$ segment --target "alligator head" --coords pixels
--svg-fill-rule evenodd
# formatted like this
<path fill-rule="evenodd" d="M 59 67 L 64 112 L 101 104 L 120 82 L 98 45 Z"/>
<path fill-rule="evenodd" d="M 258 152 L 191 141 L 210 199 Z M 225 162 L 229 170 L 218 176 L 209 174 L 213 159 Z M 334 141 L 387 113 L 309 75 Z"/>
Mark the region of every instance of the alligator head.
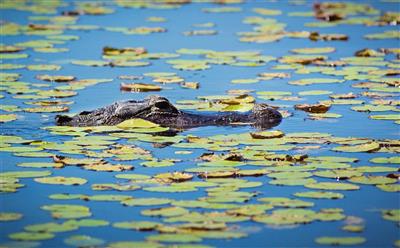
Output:
<path fill-rule="evenodd" d="M 145 119 L 164 126 L 176 128 L 185 128 L 210 125 L 232 125 L 235 123 L 244 123 L 251 124 L 257 127 L 268 128 L 275 126 L 281 121 L 282 117 L 280 113 L 275 109 L 265 104 L 255 104 L 254 108 L 248 113 L 243 114 L 234 112 L 226 113 L 219 113 L 212 115 L 205 115 L 180 111 L 165 98 L 158 96 L 150 96 L 141 101 L 132 100 L 117 102 L 111 105 L 91 111 L 84 111 L 72 117 L 61 115 L 56 116 L 57 125 L 72 126 L 88 126 L 111 125 L 115 125 L 125 120 L 135 118 Z"/>
<path fill-rule="evenodd" d="M 123 102 L 118 102 L 118 105 L 115 110 L 115 116 L 124 120 L 132 118 L 140 118 L 148 120 L 153 120 L 157 118 L 165 118 L 169 117 L 169 118 L 178 116 L 181 112 L 174 106 L 169 102 L 169 100 L 163 97 L 153 95 L 146 98 L 142 101 L 136 101 L 132 100 Z"/>
<path fill-rule="evenodd" d="M 111 105 L 91 111 L 84 111 L 72 117 L 64 115 L 56 115 L 56 121 L 57 125 L 70 126 L 88 126 L 111 125 L 115 125 L 125 120 L 135 118 L 140 118 L 152 121 L 156 120 L 158 118 L 172 118 L 178 116 L 181 112 L 170 103 L 166 98 L 158 96 L 150 96 L 141 101 L 132 100 L 116 102 Z"/>

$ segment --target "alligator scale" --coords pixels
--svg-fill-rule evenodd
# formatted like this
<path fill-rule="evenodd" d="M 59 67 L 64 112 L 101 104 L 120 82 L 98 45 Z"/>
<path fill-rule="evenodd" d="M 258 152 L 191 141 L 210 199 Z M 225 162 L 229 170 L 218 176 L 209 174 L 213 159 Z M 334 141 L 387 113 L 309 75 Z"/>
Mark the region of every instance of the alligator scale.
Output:
<path fill-rule="evenodd" d="M 238 113 L 234 112 L 210 114 L 197 114 L 179 110 L 173 105 L 166 98 L 158 96 L 150 96 L 141 101 L 137 101 L 133 100 L 116 102 L 108 106 L 91 111 L 84 111 L 72 117 L 64 115 L 58 115 L 56 118 L 57 125 L 70 126 L 89 126 L 116 125 L 128 119 L 139 118 L 147 120 L 161 125 L 162 126 L 176 128 L 187 128 L 212 125 L 221 125 L 248 124 L 261 128 L 269 128 L 278 125 L 282 118 L 281 113 L 265 104 L 255 104 L 252 110 L 246 113 Z"/>

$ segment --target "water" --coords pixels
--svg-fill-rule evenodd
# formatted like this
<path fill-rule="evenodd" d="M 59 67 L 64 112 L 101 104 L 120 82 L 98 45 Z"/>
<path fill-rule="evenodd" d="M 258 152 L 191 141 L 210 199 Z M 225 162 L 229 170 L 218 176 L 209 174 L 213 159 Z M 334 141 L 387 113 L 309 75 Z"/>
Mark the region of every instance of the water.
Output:
<path fill-rule="evenodd" d="M 357 81 L 347 81 L 342 84 L 295 86 L 285 83 L 290 80 L 327 76 L 318 73 L 306 74 L 297 74 L 290 70 L 291 79 L 275 79 L 254 84 L 230 84 L 231 79 L 251 78 L 262 72 L 278 71 L 270 69 L 279 63 L 274 61 L 260 67 L 242 67 L 223 65 L 214 65 L 205 71 L 176 71 L 165 63 L 166 59 L 151 60 L 152 66 L 122 68 L 77 66 L 69 62 L 75 59 L 100 59 L 103 46 L 122 47 L 145 47 L 150 53 L 172 53 L 181 48 L 206 49 L 221 51 L 259 50 L 264 55 L 279 57 L 287 55 L 292 48 L 334 46 L 336 51 L 327 55 L 333 60 L 352 56 L 355 51 L 365 48 L 371 49 L 398 47 L 398 40 L 393 39 L 377 40 L 365 40 L 363 35 L 395 29 L 395 27 L 366 27 L 362 25 L 343 25 L 325 28 L 310 28 L 302 25 L 316 20 L 312 17 L 288 17 L 286 13 L 296 11 L 312 11 L 312 2 L 299 6 L 290 5 L 286 2 L 266 3 L 262 1 L 251 1 L 239 5 L 243 10 L 237 13 L 202 13 L 201 8 L 220 6 L 208 3 L 189 4 L 172 10 L 136 9 L 119 8 L 108 2 L 116 10 L 114 14 L 95 16 L 81 15 L 77 24 L 109 27 L 163 26 L 169 30 L 165 33 L 146 35 L 125 35 L 100 29 L 86 32 L 66 30 L 63 34 L 80 36 L 79 41 L 71 41 L 59 46 L 70 48 L 68 53 L 37 53 L 28 48 L 25 52 L 30 55 L 29 59 L 5 61 L 3 63 L 21 63 L 25 64 L 48 63 L 61 65 L 62 69 L 57 72 L 39 72 L 22 69 L 4 71 L 22 74 L 21 81 L 33 83 L 42 82 L 35 78 L 37 74 L 74 75 L 79 79 L 92 78 L 112 78 L 114 82 L 95 85 L 78 91 L 79 95 L 69 98 L 75 102 L 70 108 L 71 113 L 98 108 L 119 100 L 132 99 L 141 99 L 153 93 L 122 93 L 119 89 L 119 75 L 140 75 L 147 72 L 172 71 L 189 81 L 199 81 L 201 87 L 197 90 L 184 89 L 175 84 L 167 85 L 159 94 L 166 97 L 174 103 L 180 100 L 194 100 L 197 96 L 224 95 L 228 89 L 250 89 L 256 91 L 290 91 L 294 93 L 307 90 L 330 90 L 337 94 L 350 92 L 359 93 L 363 91 L 350 86 Z M 361 185 L 361 190 L 344 192 L 345 198 L 340 200 L 321 200 L 303 199 L 315 203 L 313 210 L 324 208 L 343 208 L 346 215 L 361 217 L 364 221 L 365 229 L 360 235 L 342 231 L 343 221 L 327 222 L 318 222 L 287 229 L 276 229 L 251 221 L 233 224 L 250 235 L 244 238 L 228 240 L 222 239 L 204 239 L 203 244 L 219 247 L 301 247 L 316 246 L 314 239 L 320 236 L 362 236 L 368 240 L 362 246 L 375 247 L 391 247 L 400 234 L 394 222 L 382 220 L 380 209 L 399 209 L 399 193 L 386 193 L 373 186 Z M 118 202 L 100 202 L 76 200 L 51 200 L 47 196 L 58 193 L 101 194 L 105 193 L 130 195 L 134 197 L 167 197 L 173 199 L 193 199 L 206 196 L 206 192 L 201 189 L 195 192 L 166 194 L 146 192 L 141 190 L 122 192 L 98 192 L 91 190 L 90 184 L 116 182 L 114 175 L 121 173 L 88 171 L 74 166 L 68 166 L 62 169 L 50 169 L 54 176 L 77 176 L 87 179 L 89 183 L 76 187 L 41 184 L 29 179 L 20 179 L 25 186 L 16 193 L 1 194 L 0 212 L 19 212 L 25 216 L 20 220 L 0 223 L 1 234 L 0 239 L 3 244 L 9 241 L 8 234 L 22 231 L 25 225 L 54 221 L 49 212 L 40 209 L 42 205 L 59 203 L 84 205 L 90 207 L 93 218 L 114 222 L 132 220 L 147 220 L 160 221 L 162 219 L 142 216 L 139 211 L 150 207 L 124 207 Z M 399 127 L 391 121 L 378 121 L 369 119 L 368 114 L 351 111 L 349 105 L 333 105 L 330 112 L 342 114 L 343 118 L 318 121 L 307 119 L 307 113 L 288 108 L 294 116 L 284 119 L 276 129 L 285 133 L 302 132 L 326 132 L 339 137 L 362 137 L 374 139 L 398 139 Z M 244 43 L 239 41 L 236 32 L 250 31 L 252 26 L 241 22 L 245 17 L 258 15 L 250 11 L 256 7 L 261 7 L 282 10 L 283 14 L 275 17 L 280 22 L 286 23 L 287 31 L 318 31 L 322 33 L 342 33 L 350 36 L 350 41 L 314 42 L 307 39 L 284 38 L 278 42 L 266 43 Z M 40 128 L 54 125 L 54 113 L 42 114 L 18 112 L 18 120 L 2 124 L 2 134 L 17 135 L 29 139 L 61 142 L 70 139 L 52 134 Z M 72 232 L 57 233 L 55 238 L 41 242 L 41 247 L 63 247 L 65 238 L 75 234 L 83 234 L 101 238 L 108 242 L 142 239 L 157 232 L 141 232 L 110 227 L 84 227 Z M 142 167 L 137 160 L 124 162 L 135 166 L 134 173 L 152 175 L 173 170 L 180 171 L 197 166 L 195 159 L 207 150 L 195 149 L 191 155 L 178 155 L 173 152 L 181 149 L 170 146 L 163 148 L 153 148 L 150 143 L 132 141 L 131 143 L 151 151 L 154 157 L 184 159 L 173 167 L 157 168 Z M 259 181 L 265 183 L 260 187 L 240 190 L 261 192 L 260 197 L 292 197 L 293 193 L 306 190 L 301 186 L 271 186 L 268 177 L 250 178 L 249 181 Z M 235 134 L 255 131 L 251 126 L 237 127 L 201 127 L 184 131 L 179 135 L 194 135 L 205 137 L 221 134 Z M 1 171 L 26 170 L 15 165 L 21 162 L 39 161 L 48 162 L 52 159 L 17 157 L 7 152 L 1 152 Z M 195 29 L 192 24 L 214 22 L 219 35 L 211 36 L 183 36 L 182 32 Z M 1 10 L 1 19 L 23 25 L 27 24 L 32 13 L 12 10 Z M 369 158 L 381 156 L 393 156 L 393 154 L 358 153 L 342 155 L 357 157 L 362 161 L 356 165 L 369 165 Z M 11 44 L 43 37 L 17 35 L 13 36 L 2 36 L 2 43 Z M 398 4 L 373 1 L 363 1 L 383 11 L 398 9 Z M 280 101 L 268 102 L 274 104 L 314 103 L 328 96 L 308 96 L 300 102 Z M 321 149 L 310 151 L 312 156 L 343 156 L 329 150 L 331 146 L 323 145 Z M 5 94 L 2 104 L 14 104 L 25 107 L 21 100 L 13 99 L 11 94 Z M 164 23 L 151 23 L 144 20 L 151 16 L 162 16 L 168 20 Z M 199 59 L 198 55 L 181 55 L 182 59 L 188 58 Z M 150 83 L 152 79 L 146 78 L 140 82 Z M 370 101 L 365 96 L 356 99 Z M 256 197 L 247 203 L 257 203 Z M 254 166 L 245 166 L 250 169 L 261 168 Z M 58 10 L 71 10 L 70 6 Z M 51 83 L 53 87 L 59 84 Z"/>

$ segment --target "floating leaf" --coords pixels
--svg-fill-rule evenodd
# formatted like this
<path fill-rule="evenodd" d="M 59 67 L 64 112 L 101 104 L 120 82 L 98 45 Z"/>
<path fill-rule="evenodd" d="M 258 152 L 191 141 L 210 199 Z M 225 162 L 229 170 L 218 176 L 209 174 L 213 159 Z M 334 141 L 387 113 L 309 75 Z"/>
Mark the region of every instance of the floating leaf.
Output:
<path fill-rule="evenodd" d="M 139 247 L 148 248 L 161 248 L 165 246 L 159 243 L 148 241 L 122 241 L 120 242 L 113 242 L 108 244 L 108 247 L 113 248 L 135 248 Z"/>
<path fill-rule="evenodd" d="M 400 114 L 388 114 L 386 115 L 372 115 L 368 117 L 375 120 L 392 120 L 399 121 L 400 119 Z"/>
<path fill-rule="evenodd" d="M 17 115 L 13 114 L 0 114 L 0 122 L 8 122 L 13 121 L 17 119 Z"/>
<path fill-rule="evenodd" d="M 320 84 L 337 83 L 342 83 L 345 81 L 343 80 L 327 78 L 308 78 L 306 79 L 302 79 L 294 81 L 289 81 L 289 84 L 296 85 L 302 85 L 300 86 L 315 84 Z"/>
<path fill-rule="evenodd" d="M 185 209 L 180 207 L 164 207 L 166 208 L 153 209 L 149 209 L 141 211 L 141 214 L 147 216 L 158 216 L 169 217 L 182 215 L 188 213 L 188 210 Z"/>
<path fill-rule="evenodd" d="M 51 184 L 70 185 L 81 185 L 86 183 L 87 181 L 86 179 L 75 177 L 67 177 L 58 176 L 54 177 L 47 177 L 35 178 L 34 180 L 37 182 L 47 184 Z"/>
<path fill-rule="evenodd" d="M 300 200 L 287 198 L 279 197 L 268 197 L 264 198 L 259 198 L 258 200 L 262 202 L 266 203 L 273 206 L 288 207 L 292 207 L 296 208 L 301 207 L 311 207 L 315 204 L 314 203 Z"/>
<path fill-rule="evenodd" d="M 142 92 L 155 91 L 159 91 L 163 88 L 160 86 L 151 84 L 137 83 L 121 83 L 120 88 L 123 91 Z"/>
<path fill-rule="evenodd" d="M 400 185 L 398 184 L 387 184 L 389 185 L 384 184 L 380 184 L 375 186 L 377 186 L 377 188 L 378 188 L 382 190 L 382 191 L 389 192 L 400 192 Z"/>
<path fill-rule="evenodd" d="M 64 239 L 64 243 L 71 246 L 80 247 L 91 247 L 100 246 L 105 243 L 105 241 L 101 239 L 100 239 L 85 235 L 74 235 Z"/>
<path fill-rule="evenodd" d="M 110 64 L 109 62 L 101 60 L 74 60 L 70 62 L 75 65 L 91 66 L 96 67 L 106 66 Z"/>
<path fill-rule="evenodd" d="M 29 65 L 26 67 L 28 70 L 35 71 L 57 71 L 61 69 L 61 66 L 57 65 L 43 64 L 38 64 L 34 65 Z"/>
<path fill-rule="evenodd" d="M 363 244 L 366 240 L 365 238 L 361 237 L 320 237 L 315 240 L 315 241 L 317 244 L 324 245 L 356 245 Z"/>
<path fill-rule="evenodd" d="M 370 162 L 375 163 L 383 163 L 396 164 L 400 164 L 400 156 L 395 156 L 391 157 L 380 157 L 372 158 L 370 161 Z"/>
<path fill-rule="evenodd" d="M 329 53 L 334 52 L 336 49 L 333 47 L 313 47 L 311 48 L 301 48 L 293 49 L 290 51 L 294 53 L 307 54 L 314 54 Z"/>
<path fill-rule="evenodd" d="M 20 163 L 16 166 L 24 167 L 41 168 L 60 168 L 64 167 L 64 164 L 60 163 L 55 163 L 37 162 L 26 162 L 24 163 Z"/>
<path fill-rule="evenodd" d="M 117 125 L 117 127 L 122 129 L 141 128 L 151 128 L 158 127 L 159 125 L 149 121 L 142 119 L 129 119 L 127 120 L 122 122 Z"/>
<path fill-rule="evenodd" d="M 122 204 L 128 206 L 149 206 L 162 205 L 166 204 L 171 203 L 171 200 L 166 198 L 135 198 L 133 199 L 129 199 L 121 201 Z"/>
<path fill-rule="evenodd" d="M 298 192 L 294 194 L 294 196 L 301 197 L 309 198 L 322 199 L 340 199 L 344 198 L 344 195 L 340 193 L 324 191 L 308 191 L 304 192 Z"/>
<path fill-rule="evenodd" d="M 195 235 L 191 234 L 187 234 L 181 233 L 183 234 L 164 234 L 152 235 L 147 237 L 147 240 L 152 241 L 167 242 L 186 243 L 199 242 L 203 240 L 199 237 Z"/>
<path fill-rule="evenodd" d="M 29 232 L 19 232 L 17 233 L 13 233 L 9 235 L 9 237 L 10 239 L 26 241 L 35 241 L 52 239 L 54 236 L 55 235 L 51 233 L 41 232 L 43 233 Z"/>
<path fill-rule="evenodd" d="M 40 80 L 42 80 L 52 82 L 67 82 L 75 80 L 75 77 L 73 76 L 55 75 L 37 75 L 36 77 Z"/>
<path fill-rule="evenodd" d="M 394 221 L 399 222 L 400 220 L 400 210 L 398 209 L 390 209 L 388 210 L 384 210 L 382 211 L 382 215 L 383 219 L 391 221 Z"/>
<path fill-rule="evenodd" d="M 345 152 L 372 152 L 376 151 L 380 149 L 380 147 L 379 143 L 373 142 L 372 142 L 364 144 L 351 146 L 350 145 L 334 147 L 332 150 L 334 151 Z"/>
<path fill-rule="evenodd" d="M 45 205 L 40 208 L 49 211 L 51 211 L 52 217 L 58 219 L 73 219 L 92 216 L 89 208 L 85 206 L 80 205 L 62 204 L 55 204 L 51 205 Z"/>
<path fill-rule="evenodd" d="M 342 227 L 342 230 L 352 232 L 362 232 L 364 230 L 364 226 L 360 225 L 346 225 Z"/>
<path fill-rule="evenodd" d="M 360 187 L 356 185 L 347 183 L 326 182 L 320 182 L 318 183 L 314 183 L 303 185 L 307 188 L 315 189 L 328 190 L 358 190 Z"/>
<path fill-rule="evenodd" d="M 358 177 L 353 177 L 349 179 L 350 182 L 362 184 L 370 184 L 374 185 L 387 184 L 396 183 L 397 181 L 397 179 L 385 177 L 386 176 L 360 176 Z"/>
<path fill-rule="evenodd" d="M 150 231 L 155 229 L 161 225 L 161 224 L 157 222 L 143 221 L 131 221 L 129 222 L 115 222 L 113 225 L 113 227 L 125 229 L 131 229 L 141 231 Z"/>
<path fill-rule="evenodd" d="M 56 232 L 64 232 L 76 230 L 78 229 L 78 226 L 74 225 L 71 225 L 67 223 L 64 223 L 60 224 L 52 222 L 47 222 L 49 223 L 46 223 L 30 225 L 25 226 L 24 228 L 26 231 L 35 232 L 55 233 Z"/>
<path fill-rule="evenodd" d="M 51 175 L 51 172 L 49 171 L 6 171 L 1 173 L 0 172 L 0 177 L 11 178 L 28 178 L 45 177 Z"/>
<path fill-rule="evenodd" d="M 13 212 L 0 212 L 0 220 L 1 222 L 8 221 L 13 221 L 21 219 L 23 215 L 19 213 Z"/>

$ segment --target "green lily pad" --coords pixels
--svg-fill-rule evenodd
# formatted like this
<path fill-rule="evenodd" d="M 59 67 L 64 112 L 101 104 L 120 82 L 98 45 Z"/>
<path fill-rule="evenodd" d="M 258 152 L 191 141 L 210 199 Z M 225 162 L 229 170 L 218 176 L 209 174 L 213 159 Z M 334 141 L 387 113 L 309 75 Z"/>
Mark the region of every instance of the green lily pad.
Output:
<path fill-rule="evenodd" d="M 73 76 L 55 75 L 39 75 L 36 77 L 40 80 L 52 82 L 69 82 L 77 79 Z"/>
<path fill-rule="evenodd" d="M 336 49 L 333 47 L 314 47 L 310 48 L 301 48 L 293 49 L 290 51 L 294 53 L 305 54 L 316 54 L 327 53 L 331 53 L 335 51 Z"/>
<path fill-rule="evenodd" d="M 93 247 L 100 246 L 105 243 L 105 241 L 101 239 L 100 239 L 85 235 L 74 235 L 64 239 L 64 243 L 71 246 L 78 247 Z"/>
<path fill-rule="evenodd" d="M 87 181 L 86 179 L 75 177 L 68 177 L 57 176 L 53 177 L 47 177 L 35 178 L 34 180 L 37 182 L 47 184 L 51 184 L 70 185 L 81 185 L 86 183 Z"/>
<path fill-rule="evenodd" d="M 159 125 L 149 121 L 141 119 L 129 119 L 117 125 L 117 127 L 123 129 L 142 128 L 148 128 L 159 127 Z"/>
<path fill-rule="evenodd" d="M 38 162 L 27 162 L 23 163 L 20 163 L 16 165 L 22 167 L 40 168 L 60 168 L 64 167 L 64 164 L 60 163 L 56 163 Z"/>
<path fill-rule="evenodd" d="M 111 248 L 139 248 L 137 247 L 146 248 L 160 248 L 165 247 L 165 246 L 159 243 L 148 241 L 122 241 L 120 242 L 113 242 L 108 244 L 108 247 Z"/>
<path fill-rule="evenodd" d="M 135 180 L 139 180 L 150 179 L 151 177 L 147 175 L 139 174 L 118 174 L 114 176 L 117 178 L 122 179 Z"/>
<path fill-rule="evenodd" d="M 377 157 L 370 159 L 370 162 L 375 163 L 381 163 L 396 164 L 400 164 L 400 156 L 394 156 L 392 157 Z"/>
<path fill-rule="evenodd" d="M 298 186 L 308 184 L 317 182 L 316 181 L 316 180 L 312 178 L 287 178 L 283 179 L 277 179 L 269 181 L 269 184 L 275 185 L 294 186 Z"/>
<path fill-rule="evenodd" d="M 136 190 L 140 188 L 141 187 L 136 185 L 132 185 L 126 184 L 128 185 L 110 184 L 92 184 L 92 190 L 110 190 L 125 191 L 129 191 Z"/>
<path fill-rule="evenodd" d="M 26 241 L 35 241 L 52 239 L 54 236 L 55 235 L 51 233 L 41 232 L 43 233 L 29 232 L 19 232 L 17 233 L 13 233 L 8 236 L 10 239 Z"/>
<path fill-rule="evenodd" d="M 346 152 L 372 152 L 376 151 L 380 149 L 380 147 L 379 143 L 374 142 L 370 142 L 370 143 L 363 144 L 350 146 L 350 145 L 335 147 L 332 149 L 333 151 Z"/>
<path fill-rule="evenodd" d="M 309 78 L 305 79 L 302 79 L 294 81 L 289 81 L 289 84 L 294 85 L 298 85 L 302 86 L 316 84 L 321 84 L 338 83 L 342 83 L 345 81 L 343 80 L 336 79 L 330 78 Z"/>
<path fill-rule="evenodd" d="M 353 177 L 349 179 L 350 182 L 362 184 L 369 184 L 374 185 L 387 184 L 396 183 L 397 181 L 397 179 L 385 177 L 386 176 L 360 176 L 358 177 Z"/>
<path fill-rule="evenodd" d="M 74 60 L 70 62 L 75 65 L 90 66 L 97 67 L 106 66 L 110 64 L 109 62 L 101 60 Z"/>
<path fill-rule="evenodd" d="M 347 183 L 326 182 L 320 182 L 318 183 L 314 183 L 303 185 L 307 188 L 315 189 L 328 190 L 358 190 L 360 187 L 356 185 Z"/>
<path fill-rule="evenodd" d="M 202 238 L 192 234 L 180 234 L 176 233 L 178 234 L 164 234 L 152 235 L 147 237 L 147 240 L 152 241 L 164 242 L 181 243 L 187 243 L 198 242 L 202 241 Z"/>
<path fill-rule="evenodd" d="M 358 233 L 363 231 L 364 230 L 364 226 L 360 225 L 346 225 L 342 227 L 342 230 L 350 232 L 354 232 Z"/>
<path fill-rule="evenodd" d="M 73 219 L 65 222 L 63 223 L 73 225 L 81 227 L 95 227 L 108 226 L 109 224 L 109 222 L 104 220 L 94 219 L 85 219 L 77 220 Z"/>
<path fill-rule="evenodd" d="M 301 96 L 305 96 L 322 95 L 328 95 L 333 93 L 331 91 L 321 90 L 311 90 L 309 91 L 304 91 L 298 92 L 298 95 Z"/>
<path fill-rule="evenodd" d="M 400 222 L 400 210 L 398 209 L 391 209 L 389 210 L 384 210 L 382 211 L 382 215 L 383 219 L 391 221 Z"/>
<path fill-rule="evenodd" d="M 13 121 L 17 119 L 17 115 L 13 114 L 0 114 L 0 122 L 8 122 Z"/>
<path fill-rule="evenodd" d="M 80 205 L 64 204 L 54 204 L 50 205 L 45 205 L 40 208 L 51 212 L 52 217 L 58 219 L 73 219 L 92 216 L 89 208 L 85 206 Z"/>
<path fill-rule="evenodd" d="M 375 120 L 393 120 L 397 121 L 400 120 L 400 114 L 388 114 L 386 115 L 372 115 L 368 117 Z"/>
<path fill-rule="evenodd" d="M 285 198 L 281 197 L 267 197 L 265 198 L 259 198 L 258 201 L 260 201 L 269 205 L 273 206 L 286 207 L 297 208 L 310 207 L 314 206 L 314 203 L 300 200 L 296 199 Z"/>
<path fill-rule="evenodd" d="M 389 185 L 384 184 L 380 184 L 375 186 L 383 191 L 388 192 L 400 192 L 400 185 L 398 184 L 387 184 Z"/>
<path fill-rule="evenodd" d="M 24 228 L 26 231 L 33 232 L 42 232 L 49 233 L 64 232 L 76 230 L 78 229 L 78 226 L 65 223 L 60 224 L 53 222 L 49 222 L 47 223 L 37 224 L 25 226 Z"/>
<path fill-rule="evenodd" d="M 122 204 L 128 206 L 149 206 L 162 205 L 166 204 L 171 203 L 171 200 L 166 198 L 132 198 L 134 199 L 129 199 L 121 201 Z"/>
<path fill-rule="evenodd" d="M 178 207 L 164 207 L 166 208 L 152 209 L 148 209 L 141 211 L 141 214 L 147 216 L 157 216 L 170 217 L 182 215 L 188 213 L 189 211 L 184 208 Z"/>
<path fill-rule="evenodd" d="M 7 171 L 0 173 L 0 177 L 3 178 L 28 178 L 45 177 L 51 175 L 51 171 Z"/>
<path fill-rule="evenodd" d="M 61 69 L 61 66 L 59 65 L 43 64 L 38 64 L 34 65 L 29 65 L 26 67 L 28 70 L 35 71 L 57 71 Z"/>
<path fill-rule="evenodd" d="M 324 245 L 333 245 L 337 246 L 338 245 L 358 245 L 363 244 L 366 240 L 365 238 L 361 237 L 320 237 L 314 240 L 317 244 Z"/>
<path fill-rule="evenodd" d="M 161 224 L 157 222 L 143 221 L 131 221 L 127 222 L 115 222 L 113 225 L 113 227 L 125 229 L 131 229 L 141 231 L 150 231 L 155 229 L 159 226 L 161 225 Z"/>
<path fill-rule="evenodd" d="M 307 191 L 305 192 L 298 192 L 293 194 L 294 196 L 301 197 L 319 199 L 340 199 L 344 198 L 344 195 L 340 193 L 325 191 Z"/>
<path fill-rule="evenodd" d="M 394 106 L 382 105 L 369 105 L 365 104 L 367 105 L 355 106 L 351 107 L 351 109 L 360 112 L 376 112 L 391 111 L 395 111 L 398 109 Z"/>
<path fill-rule="evenodd" d="M 107 194 L 98 194 L 100 195 L 85 196 L 81 196 L 80 198 L 86 201 L 121 201 L 129 199 L 133 198 L 132 197 L 128 195 Z"/>
<path fill-rule="evenodd" d="M 318 171 L 314 172 L 314 175 L 321 177 L 329 178 L 344 179 L 361 176 L 362 174 L 362 172 L 350 169 L 340 169 L 336 170 L 328 170 Z"/>
<path fill-rule="evenodd" d="M 0 220 L 1 222 L 8 221 L 13 221 L 21 219 L 23 215 L 19 213 L 13 212 L 0 212 Z"/>
<path fill-rule="evenodd" d="M 270 214 L 266 214 L 254 216 L 252 219 L 257 222 L 259 222 L 270 225 L 284 225 L 305 224 L 310 223 L 315 220 L 314 219 L 315 212 L 311 210 L 297 209 L 283 209 L 279 210 L 275 210 Z"/>

